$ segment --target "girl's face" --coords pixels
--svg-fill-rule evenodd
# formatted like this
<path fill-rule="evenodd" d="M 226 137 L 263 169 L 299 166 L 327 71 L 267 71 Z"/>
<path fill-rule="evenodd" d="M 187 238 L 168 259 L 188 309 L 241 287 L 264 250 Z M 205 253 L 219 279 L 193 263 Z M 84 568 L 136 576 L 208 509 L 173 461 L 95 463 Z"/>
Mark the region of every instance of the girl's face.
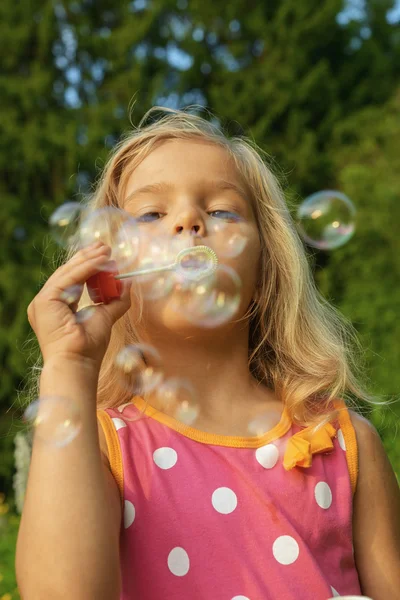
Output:
<path fill-rule="evenodd" d="M 151 243 L 159 240 L 172 239 L 176 250 L 203 244 L 217 252 L 218 264 L 233 268 L 242 281 L 241 298 L 238 309 L 229 321 L 236 320 L 245 314 L 254 295 L 259 271 L 260 240 L 249 191 L 227 152 L 219 146 L 195 140 L 174 139 L 163 142 L 146 157 L 131 174 L 127 182 L 122 207 L 136 219 L 143 240 L 138 257 L 145 263 L 148 254 L 152 254 Z M 200 327 L 189 323 L 176 308 L 178 291 L 172 291 L 170 295 L 157 299 L 144 299 L 143 324 L 147 331 L 164 329 L 188 333 Z M 245 238 L 246 242 L 243 252 L 235 252 L 236 241 Z M 229 249 L 233 239 L 233 253 Z"/>

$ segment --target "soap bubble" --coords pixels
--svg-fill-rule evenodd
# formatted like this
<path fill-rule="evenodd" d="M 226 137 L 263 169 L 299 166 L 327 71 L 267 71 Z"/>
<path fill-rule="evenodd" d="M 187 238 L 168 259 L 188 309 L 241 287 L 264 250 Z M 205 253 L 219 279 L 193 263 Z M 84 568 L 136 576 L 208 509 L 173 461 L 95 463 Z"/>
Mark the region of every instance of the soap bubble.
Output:
<path fill-rule="evenodd" d="M 171 378 L 166 380 L 158 387 L 156 392 L 157 404 L 163 412 L 177 420 L 187 425 L 192 425 L 198 417 L 200 408 L 195 399 L 195 392 L 193 387 L 188 380 L 177 378 Z"/>
<path fill-rule="evenodd" d="M 73 285 L 66 288 L 60 294 L 60 299 L 69 305 L 73 305 L 79 302 L 82 295 L 84 286 L 77 284 L 78 285 Z"/>
<path fill-rule="evenodd" d="M 163 379 L 162 362 L 159 354 L 153 347 L 146 344 L 133 344 L 125 347 L 118 353 L 115 359 L 115 365 L 117 370 L 117 374 L 122 386 L 134 395 L 142 396 L 152 391 L 160 384 Z"/>
<path fill-rule="evenodd" d="M 252 418 L 248 423 L 248 429 L 249 433 L 253 436 L 259 436 L 263 435 L 267 432 L 274 428 L 277 423 L 276 414 L 270 411 L 266 411 Z"/>
<path fill-rule="evenodd" d="M 228 222 L 221 219 L 215 219 L 216 222 L 207 222 L 207 228 L 209 235 L 209 244 L 216 253 L 218 257 L 234 258 L 240 255 L 244 250 L 247 244 L 249 235 L 249 225 L 241 216 L 232 217 Z"/>
<path fill-rule="evenodd" d="M 171 298 L 171 307 L 189 321 L 203 327 L 210 328 L 218 326 L 230 320 L 238 310 L 241 298 L 241 281 L 239 276 L 231 267 L 224 265 L 219 265 L 214 273 L 198 281 L 181 280 L 176 286 L 175 291 Z"/>
<path fill-rule="evenodd" d="M 90 319 L 94 315 L 95 311 L 95 306 L 91 305 L 82 308 L 78 311 L 76 310 L 78 306 L 79 301 L 82 295 L 84 286 L 77 284 L 78 285 L 73 285 L 66 288 L 60 292 L 60 299 L 70 306 L 71 310 L 75 313 L 75 318 L 77 323 L 82 323 Z"/>
<path fill-rule="evenodd" d="M 99 240 L 111 248 L 111 252 L 110 261 L 115 261 L 119 272 L 130 271 L 137 255 L 139 244 L 139 232 L 136 221 L 125 211 L 116 207 L 108 206 L 89 212 L 85 217 L 80 226 L 79 233 L 81 247 L 85 247 Z M 110 263 L 106 263 L 98 269 L 105 270 L 112 270 Z"/>
<path fill-rule="evenodd" d="M 324 190 L 311 195 L 304 200 L 298 208 L 297 213 L 297 227 L 300 235 L 307 244 L 316 248 L 323 250 L 331 250 L 340 247 L 347 243 L 354 233 L 355 229 L 355 220 L 356 210 L 353 204 L 349 198 L 341 192 L 332 190 Z"/>
<path fill-rule="evenodd" d="M 139 241 L 139 247 L 137 256 L 134 262 L 132 270 L 137 271 L 150 271 L 168 266 L 173 264 L 175 259 L 174 252 L 174 248 L 171 237 L 163 236 L 154 237 L 142 234 Z M 140 287 L 140 291 L 143 297 L 147 299 L 154 300 L 167 296 L 172 290 L 175 282 L 174 269 L 166 270 L 134 275 L 134 283 Z"/>
<path fill-rule="evenodd" d="M 80 432 L 82 425 L 81 409 L 77 403 L 67 398 L 56 396 L 43 396 L 29 405 L 23 415 L 23 421 L 27 423 L 35 429 L 35 435 L 48 444 L 55 447 L 63 447 L 69 444 Z"/>
<path fill-rule="evenodd" d="M 75 314 L 75 318 L 78 323 L 82 323 L 87 321 L 94 316 L 96 309 L 96 307 L 92 305 L 88 305 L 90 306 L 83 307 L 78 311 Z"/>
<path fill-rule="evenodd" d="M 64 248 L 68 248 L 73 245 L 76 244 L 79 238 L 79 230 L 80 224 L 86 213 L 86 207 L 77 202 L 66 202 L 60 206 L 54 211 L 49 220 L 50 232 L 53 238 L 58 244 Z"/>

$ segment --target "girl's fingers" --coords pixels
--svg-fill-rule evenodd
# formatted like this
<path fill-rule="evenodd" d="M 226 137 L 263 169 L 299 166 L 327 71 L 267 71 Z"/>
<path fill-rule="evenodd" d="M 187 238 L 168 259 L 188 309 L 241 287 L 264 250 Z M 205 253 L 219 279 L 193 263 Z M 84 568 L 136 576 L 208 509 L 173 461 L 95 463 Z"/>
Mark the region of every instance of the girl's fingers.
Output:
<path fill-rule="evenodd" d="M 43 289 L 50 290 L 63 291 L 68 288 L 75 285 L 83 285 L 89 278 L 100 270 L 102 265 L 109 261 L 111 250 L 108 246 L 103 246 L 83 251 L 73 262 L 73 259 L 58 269 L 47 281 Z"/>

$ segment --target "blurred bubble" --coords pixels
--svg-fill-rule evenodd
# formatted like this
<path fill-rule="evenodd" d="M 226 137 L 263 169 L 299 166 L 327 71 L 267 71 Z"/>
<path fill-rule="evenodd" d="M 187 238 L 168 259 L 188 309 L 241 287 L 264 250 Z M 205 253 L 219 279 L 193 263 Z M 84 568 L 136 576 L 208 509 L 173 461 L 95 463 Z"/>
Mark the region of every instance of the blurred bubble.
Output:
<path fill-rule="evenodd" d="M 67 288 L 60 293 L 60 299 L 70 305 L 77 303 L 80 299 L 83 292 L 84 285 L 72 285 Z"/>
<path fill-rule="evenodd" d="M 174 249 L 172 245 L 172 238 L 167 236 L 159 236 L 156 238 L 142 234 L 140 238 L 139 248 L 137 257 L 134 263 L 134 270 L 139 271 L 146 271 L 161 268 L 174 263 Z M 173 269 L 169 270 L 138 275 L 134 277 L 135 284 L 139 286 L 142 296 L 147 299 L 154 300 L 167 296 L 172 290 L 175 282 L 174 273 Z"/>
<path fill-rule="evenodd" d="M 125 346 L 117 355 L 115 359 L 115 365 L 117 370 L 117 374 L 122 386 L 134 395 L 141 396 L 152 391 L 160 384 L 163 379 L 162 363 L 159 353 L 151 346 L 144 344 L 138 344 Z"/>
<path fill-rule="evenodd" d="M 165 381 L 158 387 L 156 392 L 157 404 L 160 408 L 160 410 L 177 420 L 188 425 L 192 425 L 198 417 L 200 408 L 195 399 L 195 393 L 194 389 L 188 380 L 177 378 L 170 378 Z"/>
<path fill-rule="evenodd" d="M 78 404 L 71 400 L 63 397 L 53 396 L 44 396 L 33 402 L 28 406 L 23 415 L 23 421 L 35 429 L 35 435 L 46 443 L 55 447 L 63 447 L 70 443 L 79 434 L 82 424 L 81 412 Z"/>
<path fill-rule="evenodd" d="M 108 206 L 87 213 L 79 228 L 80 246 L 85 247 L 97 241 L 101 241 L 111 248 L 111 252 L 110 261 L 115 261 L 119 272 L 123 272 L 132 269 L 137 255 L 139 244 L 139 232 L 136 221 L 125 211 L 116 207 Z M 103 270 L 111 270 L 110 263 L 106 263 L 100 268 Z"/>
<path fill-rule="evenodd" d="M 355 229 L 355 222 L 356 210 L 353 204 L 349 198 L 341 192 L 333 190 L 324 190 L 311 195 L 304 200 L 298 208 L 297 213 L 297 227 L 300 235 L 307 244 L 316 248 L 323 250 L 331 250 L 340 247 L 347 243 L 354 233 Z"/>
<path fill-rule="evenodd" d="M 66 202 L 57 208 L 51 216 L 49 220 L 50 232 L 54 240 L 61 246 L 65 248 L 68 248 L 76 243 L 79 238 L 79 229 L 81 221 L 84 216 L 86 209 L 83 205 L 77 202 Z"/>
<path fill-rule="evenodd" d="M 266 412 L 258 415 L 249 421 L 248 425 L 248 429 L 249 433 L 253 436 L 260 436 L 269 431 L 277 424 L 270 412 Z"/>
<path fill-rule="evenodd" d="M 244 250 L 248 242 L 249 230 L 249 225 L 241 216 L 232 217 L 228 222 L 221 219 L 216 222 L 207 223 L 207 228 L 210 238 L 210 245 L 215 251 L 218 257 L 234 258 L 240 255 Z"/>
<path fill-rule="evenodd" d="M 171 308 L 184 316 L 187 320 L 200 326 L 212 328 L 227 322 L 233 317 L 239 308 L 241 297 L 241 281 L 239 276 L 232 268 L 225 265 L 219 265 L 212 275 L 205 277 L 199 281 L 192 281 L 182 280 L 176 284 L 175 292 L 171 298 Z"/>
<path fill-rule="evenodd" d="M 77 323 L 82 323 L 87 321 L 94 316 L 96 310 L 95 306 L 90 305 L 85 307 L 84 307 L 75 313 L 75 318 Z"/>

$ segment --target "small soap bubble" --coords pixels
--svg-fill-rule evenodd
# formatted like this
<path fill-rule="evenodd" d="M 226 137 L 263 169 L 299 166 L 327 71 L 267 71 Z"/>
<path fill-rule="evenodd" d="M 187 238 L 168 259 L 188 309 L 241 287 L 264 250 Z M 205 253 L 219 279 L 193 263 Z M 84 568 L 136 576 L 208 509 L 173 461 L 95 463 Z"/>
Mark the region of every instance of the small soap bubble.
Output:
<path fill-rule="evenodd" d="M 296 225 L 300 235 L 307 244 L 321 250 L 330 250 L 335 249 L 347 243 L 354 233 L 355 229 L 355 224 L 356 210 L 350 199 L 344 194 L 338 191 L 332 190 L 324 190 L 308 196 L 299 206 L 297 212 L 297 220 Z"/>
<path fill-rule="evenodd" d="M 200 408 L 195 399 L 195 392 L 193 387 L 188 380 L 177 378 L 171 378 L 166 380 L 158 387 L 156 392 L 157 404 L 163 412 L 177 420 L 187 425 L 193 425 L 199 414 Z"/>
<path fill-rule="evenodd" d="M 118 353 L 115 359 L 115 365 L 117 370 L 117 374 L 122 386 L 134 395 L 142 396 L 152 391 L 160 384 L 163 379 L 162 362 L 159 354 L 153 347 L 146 344 L 133 344 L 125 347 Z"/>
<path fill-rule="evenodd" d="M 75 313 L 75 318 L 77 323 L 83 323 L 87 321 L 94 316 L 96 310 L 96 306 L 90 305 L 80 309 L 80 310 Z"/>
<path fill-rule="evenodd" d="M 182 280 L 175 286 L 175 292 L 171 298 L 171 308 L 181 314 L 189 321 L 203 327 L 210 328 L 218 326 L 232 319 L 239 308 L 241 297 L 241 280 L 237 273 L 229 266 L 220 264 L 214 273 L 203 278 L 199 281 L 192 281 Z"/>
<path fill-rule="evenodd" d="M 38 437 L 46 443 L 54 447 L 64 447 L 77 437 L 81 429 L 82 423 L 81 411 L 77 403 L 67 398 L 56 396 L 43 396 L 29 405 L 26 409 L 23 415 L 23 421 L 34 428 L 34 435 Z"/>
<path fill-rule="evenodd" d="M 112 206 L 107 206 L 87 213 L 79 228 L 80 246 L 85 247 L 97 241 L 101 241 L 111 248 L 111 252 L 110 261 L 115 261 L 119 272 L 130 270 L 136 258 L 139 245 L 139 232 L 136 221 L 132 218 L 130 214 L 123 210 Z M 103 270 L 113 270 L 113 267 L 108 263 L 104 263 L 100 268 Z"/>
<path fill-rule="evenodd" d="M 260 414 L 255 417 L 248 422 L 248 430 L 250 435 L 255 436 L 260 436 L 269 431 L 275 426 L 276 422 L 271 414 L 272 413 L 265 412 Z"/>
<path fill-rule="evenodd" d="M 72 305 L 78 303 L 82 295 L 84 286 L 82 285 L 73 285 L 68 287 L 60 293 L 60 299 L 69 305 Z"/>
<path fill-rule="evenodd" d="M 53 238 L 61 247 L 68 248 L 77 243 L 79 238 L 79 230 L 80 224 L 86 213 L 86 207 L 77 202 L 66 202 L 60 206 L 54 211 L 49 220 L 50 232 Z"/>

